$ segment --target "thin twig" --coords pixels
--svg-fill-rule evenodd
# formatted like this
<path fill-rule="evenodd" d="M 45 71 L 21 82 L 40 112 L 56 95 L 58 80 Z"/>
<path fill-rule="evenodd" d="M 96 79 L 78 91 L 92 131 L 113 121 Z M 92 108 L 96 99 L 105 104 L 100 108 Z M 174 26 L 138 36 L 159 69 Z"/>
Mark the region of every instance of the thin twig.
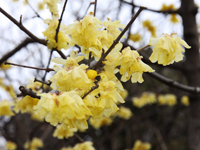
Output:
<path fill-rule="evenodd" d="M 48 70 L 51 60 L 52 54 L 53 54 L 53 50 L 51 50 L 48 62 L 45 72 L 44 77 L 43 75 L 42 81 L 45 82 L 45 80 Z M 44 90 L 43 85 L 45 84 L 42 84 L 41 88 Z"/>
<path fill-rule="evenodd" d="M 179 14 L 180 13 L 179 10 L 166 10 L 168 11 L 156 10 L 147 8 L 146 10 L 149 11 L 158 13 L 169 14 Z M 130 5 L 134 7 L 141 7 L 138 5 L 136 5 L 133 3 L 122 0 L 119 0 L 122 2 L 126 4 Z"/>
<path fill-rule="evenodd" d="M 44 20 L 36 11 L 30 4 L 28 0 L 26 0 L 27 3 L 32 10 L 36 15 L 37 17 L 42 19 L 43 20 Z"/>
<path fill-rule="evenodd" d="M 45 40 L 41 39 L 40 39 L 33 34 L 27 29 L 19 22 L 10 15 L 4 10 L 0 7 L 0 12 L 3 14 L 16 25 L 30 37 L 37 42 L 41 44 L 46 45 L 47 43 Z"/>
<path fill-rule="evenodd" d="M 96 64 L 93 69 L 96 70 L 102 62 L 106 57 L 112 50 L 115 46 L 117 43 L 118 45 L 118 43 L 121 38 L 132 24 L 141 12 L 143 10 L 148 8 L 144 7 L 141 6 L 137 12 L 134 16 L 126 26 L 120 34 L 114 41 L 110 47 L 106 52 L 99 60 Z"/>
<path fill-rule="evenodd" d="M 47 81 L 49 82 L 45 82 L 40 80 L 36 78 L 35 77 L 34 82 L 39 82 L 47 85 L 50 86 L 52 82 L 49 80 Z"/>
<path fill-rule="evenodd" d="M 68 0 L 65 0 L 65 1 L 61 15 L 59 21 L 58 26 L 56 30 L 56 32 L 55 39 L 57 43 L 58 40 L 58 34 L 60 27 L 63 16 L 66 6 Z"/>
<path fill-rule="evenodd" d="M 84 141 L 85 143 L 84 139 L 83 139 L 76 133 L 74 133 L 75 137 L 81 142 L 83 143 Z"/>
<path fill-rule="evenodd" d="M 93 86 L 90 91 L 89 91 L 81 98 L 83 99 L 89 94 L 100 86 L 97 85 L 95 86 Z"/>
<path fill-rule="evenodd" d="M 147 45 L 141 48 L 136 50 L 138 52 L 139 52 L 149 47 L 151 45 Z"/>
<path fill-rule="evenodd" d="M 55 71 L 53 69 L 49 68 L 44 68 L 34 67 L 22 65 L 18 64 L 12 63 L 5 61 L 4 64 L 7 65 L 19 66 L 20 67 L 32 69 L 40 70 L 44 70 L 48 72 L 53 71 Z"/>
<path fill-rule="evenodd" d="M 22 49 L 24 47 L 31 43 L 32 43 L 36 42 L 34 40 L 30 38 L 27 38 L 16 47 L 12 50 L 4 55 L 0 60 L 0 64 L 1 64 L 5 61 L 9 59 L 11 57 L 16 53 Z"/>
<path fill-rule="evenodd" d="M 96 14 L 96 10 L 97 4 L 97 0 L 95 0 L 94 7 L 94 17 Z"/>
<path fill-rule="evenodd" d="M 161 133 L 159 129 L 154 127 L 153 126 L 154 133 L 155 133 L 159 143 L 160 143 L 161 150 L 168 150 L 166 145 L 164 141 Z"/>

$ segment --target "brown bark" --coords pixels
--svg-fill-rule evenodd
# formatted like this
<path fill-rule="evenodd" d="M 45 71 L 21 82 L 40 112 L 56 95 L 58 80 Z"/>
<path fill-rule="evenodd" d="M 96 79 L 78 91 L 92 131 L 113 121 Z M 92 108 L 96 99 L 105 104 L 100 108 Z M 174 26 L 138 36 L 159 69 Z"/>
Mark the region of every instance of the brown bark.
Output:
<path fill-rule="evenodd" d="M 182 18 L 183 22 L 184 32 L 184 38 L 187 43 L 191 46 L 191 49 L 187 50 L 186 51 L 186 60 L 184 65 L 185 67 L 185 72 L 184 72 L 187 78 L 188 82 L 189 85 L 195 87 L 200 85 L 200 72 L 198 71 L 199 65 L 199 43 L 197 27 L 196 20 L 195 16 L 196 18 L 197 9 L 195 5 L 193 0 L 182 0 L 182 2 L 180 10 L 180 14 Z M 196 94 L 191 94 L 190 97 L 190 103 L 191 101 L 189 118 L 188 139 L 188 149 L 191 150 L 199 150 L 200 148 L 200 112 L 199 114 L 200 106 L 200 96 Z"/>

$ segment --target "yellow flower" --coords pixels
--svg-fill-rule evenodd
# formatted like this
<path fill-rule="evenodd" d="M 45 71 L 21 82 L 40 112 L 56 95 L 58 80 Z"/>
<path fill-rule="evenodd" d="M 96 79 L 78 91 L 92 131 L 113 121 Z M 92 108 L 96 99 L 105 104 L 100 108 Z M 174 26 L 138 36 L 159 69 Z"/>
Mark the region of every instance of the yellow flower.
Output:
<path fill-rule="evenodd" d="M 71 51 L 70 56 L 69 58 L 68 56 L 66 60 L 61 58 L 55 58 L 51 60 L 51 61 L 55 63 L 64 65 L 64 68 L 67 69 L 70 67 L 76 66 L 80 66 L 79 65 L 78 63 L 85 58 L 83 57 L 85 56 L 78 56 L 77 57 L 78 53 L 77 51 Z"/>
<path fill-rule="evenodd" d="M 41 96 L 41 98 L 38 104 L 33 108 L 36 110 L 37 114 L 41 116 L 41 118 L 45 118 L 46 121 L 55 126 L 59 123 L 63 123 L 61 124 L 66 128 L 76 128 L 76 127 L 81 130 L 87 129 L 88 125 L 86 121 L 87 120 L 89 116 L 93 116 L 91 112 L 86 106 L 82 100 L 82 98 L 74 91 L 69 91 L 71 92 L 53 93 L 49 93 L 37 94 Z"/>
<path fill-rule="evenodd" d="M 189 101 L 189 97 L 185 95 L 186 96 L 182 96 L 181 101 L 182 104 L 186 106 L 189 106 L 190 102 Z"/>
<path fill-rule="evenodd" d="M 150 150 L 151 148 L 151 144 L 148 143 L 144 143 L 139 140 L 138 139 L 135 143 L 133 148 L 131 149 L 134 150 Z"/>
<path fill-rule="evenodd" d="M 89 79 L 86 73 L 86 69 L 89 67 L 84 64 L 82 64 L 79 66 L 68 67 L 67 69 L 62 69 L 61 67 L 59 71 L 58 66 L 56 67 L 58 68 L 53 68 L 57 70 L 57 73 L 52 77 L 50 79 L 52 82 L 51 86 L 54 90 L 58 89 L 60 91 L 65 91 L 76 90 L 80 92 L 78 93 L 82 96 L 89 91 L 94 84 L 93 80 Z"/>
<path fill-rule="evenodd" d="M 179 23 L 179 19 L 178 19 L 176 14 L 171 14 L 170 19 L 171 22 L 174 23 Z"/>
<path fill-rule="evenodd" d="M 127 120 L 130 119 L 133 114 L 132 113 L 130 109 L 125 107 L 121 106 L 117 112 L 117 116 L 119 117 Z"/>
<path fill-rule="evenodd" d="M 34 137 L 32 141 L 30 142 L 27 141 L 24 145 L 24 148 L 30 150 L 38 150 L 38 148 L 42 148 L 43 147 L 43 143 L 42 140 L 41 140 L 38 138 Z"/>
<path fill-rule="evenodd" d="M 97 18 L 93 16 L 93 13 L 88 14 L 90 15 L 85 16 L 82 20 L 78 21 L 76 21 L 72 24 L 69 25 L 65 28 L 64 29 L 66 34 L 67 34 L 71 37 L 73 45 L 74 44 L 76 44 L 81 46 L 81 52 L 87 55 L 86 57 L 88 60 L 89 52 L 92 51 L 92 52 L 93 57 L 95 55 L 99 57 L 100 57 L 101 53 L 101 50 L 102 46 L 98 38 L 100 35 L 99 29 L 102 28 L 102 22 Z"/>
<path fill-rule="evenodd" d="M 153 23 L 149 20 L 145 20 L 147 21 L 143 21 L 143 27 L 147 28 L 148 31 L 151 32 L 152 36 L 155 37 L 156 37 L 156 27 L 151 24 Z"/>
<path fill-rule="evenodd" d="M 40 2 L 39 4 L 38 2 L 38 10 L 43 10 L 44 8 L 44 3 Z"/>
<path fill-rule="evenodd" d="M 44 23 L 48 24 L 48 28 L 43 32 L 43 35 L 47 38 L 45 39 L 47 42 L 47 46 L 49 49 L 56 48 L 59 50 L 64 49 L 68 49 L 70 44 L 71 47 L 70 41 L 72 40 L 62 31 L 62 23 L 61 26 L 59 33 L 58 31 L 57 39 L 57 43 L 55 39 L 56 34 L 56 30 L 58 26 L 58 19 L 56 18 L 51 19 L 53 20 L 49 19 L 44 20 Z"/>
<path fill-rule="evenodd" d="M 140 108 L 148 104 L 151 104 L 156 103 L 156 97 L 154 93 L 144 92 L 143 92 L 141 96 L 142 97 L 137 97 L 133 98 L 132 102 L 133 100 L 133 105 Z"/>
<path fill-rule="evenodd" d="M 94 144 L 92 142 L 88 141 L 89 142 L 85 142 L 78 144 L 76 144 L 73 148 L 73 150 L 95 150 L 95 149 L 92 145 Z"/>
<path fill-rule="evenodd" d="M 12 98 L 15 98 L 16 96 L 16 94 L 12 85 L 6 86 L 7 85 L 2 85 L 2 88 L 8 92 Z"/>
<path fill-rule="evenodd" d="M 6 145 L 7 150 L 16 150 L 17 148 L 17 146 L 14 142 L 8 141 L 7 140 Z"/>
<path fill-rule="evenodd" d="M 130 47 L 128 47 L 122 50 L 122 54 L 120 58 L 119 63 L 121 65 L 119 73 L 120 72 L 121 76 L 122 74 L 121 81 L 125 82 L 130 79 L 130 76 L 132 76 L 131 79 L 132 83 L 136 83 L 137 82 L 142 83 L 143 81 L 143 80 L 142 76 L 143 72 L 152 72 L 154 71 L 151 67 L 146 64 L 141 60 L 142 56 L 140 56 L 138 52 L 130 49 Z"/>
<path fill-rule="evenodd" d="M 121 24 L 120 25 L 120 21 L 116 21 L 112 22 L 108 17 L 107 20 L 108 21 L 103 22 L 104 27 L 105 27 L 108 32 L 108 34 L 112 35 L 114 38 L 115 39 L 118 37 L 121 32 L 118 28 L 122 28 L 121 29 L 125 28 L 125 25 Z"/>
<path fill-rule="evenodd" d="M 34 112 L 33 107 L 38 104 L 39 99 L 35 98 L 33 98 L 27 95 L 28 96 L 23 97 L 21 100 L 17 100 L 14 106 L 13 110 L 17 113 L 19 113 L 21 111 L 23 113 L 32 113 Z"/>
<path fill-rule="evenodd" d="M 11 68 L 13 66 L 9 65 L 5 65 L 3 62 L 0 66 L 1 71 L 2 70 L 6 70 Z"/>
<path fill-rule="evenodd" d="M 58 17 L 59 16 L 58 11 L 57 3 L 61 3 L 63 1 L 61 0 L 43 0 L 43 3 L 47 5 L 47 7 L 49 10 L 53 15 Z"/>
<path fill-rule="evenodd" d="M 93 91 L 92 90 L 92 94 L 98 97 L 99 97 L 97 101 L 97 107 L 102 109 L 104 111 L 104 115 L 107 117 L 108 117 L 113 113 L 114 113 L 119 109 L 116 104 L 116 103 L 121 102 L 119 103 L 123 103 L 125 102 L 119 93 L 118 93 L 117 89 L 117 84 L 115 82 L 108 80 L 107 76 L 104 74 L 102 74 L 101 77 L 101 79 L 99 83 L 99 87 Z M 98 96 L 100 93 L 100 97 Z"/>
<path fill-rule="evenodd" d="M 168 94 L 164 95 L 159 95 L 158 98 L 158 103 L 161 105 L 166 105 L 173 106 L 177 104 L 176 96 L 172 94 Z"/>
<path fill-rule="evenodd" d="M 89 79 L 95 79 L 97 75 L 97 71 L 90 69 L 86 71 L 86 73 Z"/>
<path fill-rule="evenodd" d="M 141 41 L 142 38 L 140 34 L 138 33 L 134 34 L 130 34 L 129 39 L 133 41 L 133 42 L 137 42 Z"/>
<path fill-rule="evenodd" d="M 98 129 L 103 126 L 108 126 L 112 123 L 112 119 L 108 117 L 103 117 L 99 119 L 90 118 L 89 123 L 96 129 Z"/>
<path fill-rule="evenodd" d="M 15 114 L 11 111 L 11 107 L 10 109 L 11 105 L 10 102 L 7 100 L 2 100 L 4 101 L 0 101 L 0 116 L 9 116 L 7 117 L 12 116 Z"/>
<path fill-rule="evenodd" d="M 150 61 L 154 63 L 154 62 L 158 61 L 158 64 L 167 65 L 174 63 L 175 62 L 173 61 L 178 62 L 182 60 L 184 55 L 182 54 L 184 51 L 184 50 L 181 45 L 182 45 L 186 48 L 191 48 L 186 42 L 179 37 L 177 37 L 177 34 L 172 34 L 170 35 L 166 34 L 162 34 L 161 38 L 151 38 L 149 42 L 149 45 L 154 46 L 153 52 L 150 57 Z"/>
<path fill-rule="evenodd" d="M 163 11 L 174 10 L 176 9 L 174 5 L 173 4 L 167 5 L 164 3 L 162 6 L 161 10 Z"/>
<path fill-rule="evenodd" d="M 61 125 L 57 125 L 57 126 L 53 134 L 53 136 L 58 138 L 59 139 L 63 139 L 64 138 L 68 139 L 70 137 L 74 136 L 74 132 L 77 132 L 77 128 L 65 128 Z"/>

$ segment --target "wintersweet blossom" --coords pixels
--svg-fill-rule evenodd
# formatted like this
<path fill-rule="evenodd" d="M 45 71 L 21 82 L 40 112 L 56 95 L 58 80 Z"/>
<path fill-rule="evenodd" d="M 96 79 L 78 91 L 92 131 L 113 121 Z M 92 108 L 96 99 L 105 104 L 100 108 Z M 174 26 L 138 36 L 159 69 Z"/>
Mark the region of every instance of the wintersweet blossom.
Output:
<path fill-rule="evenodd" d="M 117 114 L 116 112 L 117 116 L 126 120 L 130 119 L 133 114 L 132 113 L 130 109 L 125 107 L 121 106 L 117 112 Z"/>
<path fill-rule="evenodd" d="M 133 148 L 131 149 L 134 150 L 150 150 L 151 148 L 151 144 L 149 143 L 144 143 L 139 140 L 138 139 L 135 143 Z"/>
<path fill-rule="evenodd" d="M 97 102 L 97 107 L 101 110 L 103 110 L 105 116 L 108 117 L 112 114 L 116 112 L 119 108 L 117 107 L 116 103 L 123 103 L 125 102 L 121 96 L 118 92 L 117 84 L 115 82 L 108 80 L 107 76 L 104 73 L 103 75 L 102 73 L 100 82 L 98 83 L 99 87 L 93 91 L 92 90 L 92 94 L 98 97 Z M 101 96 L 98 96 L 99 95 Z"/>
<path fill-rule="evenodd" d="M 119 64 L 121 65 L 120 70 L 121 71 L 119 71 L 122 76 L 121 79 L 121 81 L 125 82 L 130 79 L 130 76 L 132 76 L 131 79 L 132 83 L 136 83 L 137 82 L 142 83 L 143 81 L 143 80 L 142 76 L 143 72 L 152 72 L 154 71 L 151 67 L 146 64 L 141 60 L 142 56 L 140 56 L 138 52 L 130 49 L 130 47 L 128 47 L 124 49 L 123 48 L 121 56 L 119 60 Z"/>
<path fill-rule="evenodd" d="M 73 136 L 75 131 L 76 132 L 77 132 L 77 128 L 65 128 L 61 125 L 57 125 L 57 126 L 53 134 L 53 136 L 58 138 L 59 139 L 63 139 L 64 138 L 68 139 L 68 138 Z"/>
<path fill-rule="evenodd" d="M 83 96 L 84 94 L 85 93 L 89 91 L 94 84 L 93 80 L 89 78 L 88 77 L 86 73 L 86 68 L 87 70 L 88 66 L 84 64 L 79 65 L 81 66 L 75 66 L 66 68 L 57 67 L 59 66 L 54 67 L 54 69 L 58 72 L 49 79 L 52 81 L 51 87 L 55 90 L 63 91 L 78 90 L 80 95 Z"/>
<path fill-rule="evenodd" d="M 13 142 L 9 141 L 8 142 L 7 140 L 6 145 L 7 150 L 16 150 L 17 148 L 17 144 Z"/>
<path fill-rule="evenodd" d="M 33 107 L 38 104 L 39 99 L 35 98 L 33 98 L 27 95 L 28 96 L 23 97 L 21 100 L 17 100 L 15 103 L 13 110 L 17 113 L 19 113 L 21 111 L 23 113 L 32 113 L 34 112 Z"/>
<path fill-rule="evenodd" d="M 47 38 L 45 39 L 47 42 L 47 46 L 49 49 L 56 48 L 59 50 L 64 49 L 68 49 L 70 44 L 71 47 L 72 45 L 70 43 L 71 40 L 61 29 L 58 33 L 57 38 L 57 42 L 55 38 L 56 34 L 56 30 L 58 26 L 58 19 L 54 17 L 53 19 L 48 19 L 44 20 L 44 23 L 49 25 L 48 26 L 47 28 L 43 33 L 43 35 Z M 61 26 L 62 28 L 62 23 Z"/>
<path fill-rule="evenodd" d="M 0 116 L 8 116 L 9 117 L 14 115 L 14 114 L 11 110 L 11 103 L 7 100 L 2 100 L 4 101 L 0 101 Z"/>
<path fill-rule="evenodd" d="M 166 105 L 173 106 L 177 104 L 177 99 L 175 95 L 171 94 L 166 94 L 164 95 L 159 95 L 158 98 L 158 103 L 161 105 Z"/>
<path fill-rule="evenodd" d="M 125 28 L 125 25 L 121 24 L 120 25 L 120 21 L 116 21 L 112 22 L 109 17 L 108 19 L 107 17 L 107 21 L 103 22 L 103 24 L 110 35 L 112 35 L 114 38 L 115 39 L 118 37 L 121 32 L 119 29 L 120 27 L 121 29 Z"/>
<path fill-rule="evenodd" d="M 103 126 L 107 126 L 111 125 L 112 121 L 112 119 L 108 117 L 103 117 L 99 119 L 90 118 L 89 123 L 96 129 L 98 129 Z"/>
<path fill-rule="evenodd" d="M 181 103 L 186 106 L 189 106 L 190 102 L 189 101 L 189 97 L 185 95 L 181 97 Z"/>
<path fill-rule="evenodd" d="M 66 128 L 76 128 L 76 127 L 81 130 L 87 129 L 88 125 L 86 121 L 87 120 L 89 116 L 93 116 L 91 112 L 86 106 L 82 100 L 82 98 L 74 91 L 69 92 L 53 93 L 49 93 L 37 94 L 41 96 L 41 98 L 38 103 L 34 108 L 37 113 L 37 114 L 41 116 L 41 118 L 45 118 L 46 121 L 55 126 L 59 123 L 63 123 L 61 124 Z"/>
<path fill-rule="evenodd" d="M 88 141 L 89 142 L 85 142 L 78 144 L 76 144 L 73 148 L 73 150 L 95 150 L 95 149 L 92 145 L 94 144 L 92 142 Z"/>
<path fill-rule="evenodd" d="M 79 143 L 77 144 L 73 147 L 64 147 L 59 150 L 94 150 L 96 149 L 92 146 L 93 144 L 93 143 L 89 141 L 87 142 Z"/>
<path fill-rule="evenodd" d="M 28 141 L 24 144 L 24 148 L 30 150 L 37 150 L 38 148 L 42 148 L 43 147 L 43 143 L 41 139 L 34 137 L 32 141 L 30 142 Z"/>
<path fill-rule="evenodd" d="M 158 61 L 158 64 L 167 65 L 174 63 L 175 62 L 173 61 L 178 62 L 182 60 L 184 55 L 183 54 L 184 50 L 181 45 L 182 45 L 186 48 L 191 48 L 186 42 L 179 37 L 177 37 L 177 34 L 172 33 L 171 35 L 165 34 L 161 34 L 163 35 L 159 38 L 151 38 L 149 42 L 149 45 L 154 46 L 153 51 L 153 52 L 150 57 L 150 61 L 154 63 L 157 61 Z"/>
<path fill-rule="evenodd" d="M 47 5 L 47 7 L 49 10 L 53 15 L 58 17 L 59 16 L 58 12 L 60 12 L 58 10 L 57 3 L 61 3 L 63 1 L 61 0 L 43 0 L 43 3 Z"/>

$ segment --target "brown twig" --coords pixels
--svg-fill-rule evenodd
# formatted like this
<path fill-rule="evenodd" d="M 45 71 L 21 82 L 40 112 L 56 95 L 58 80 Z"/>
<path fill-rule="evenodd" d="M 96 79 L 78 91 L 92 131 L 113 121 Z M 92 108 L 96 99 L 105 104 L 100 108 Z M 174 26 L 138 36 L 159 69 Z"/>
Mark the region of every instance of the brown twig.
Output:
<path fill-rule="evenodd" d="M 34 82 L 39 82 L 47 85 L 50 86 L 52 82 L 49 80 L 47 81 L 49 82 L 44 82 L 36 78 L 35 77 Z"/>
<path fill-rule="evenodd" d="M 28 1 L 29 0 L 26 0 L 27 3 L 32 10 L 36 15 L 37 17 L 42 19 L 43 20 L 44 20 L 35 10 L 30 4 Z"/>
<path fill-rule="evenodd" d="M 60 27 L 60 26 L 63 16 L 66 6 L 68 0 L 65 0 L 65 1 L 62 11 L 60 18 L 58 21 L 59 21 L 58 26 L 56 30 L 56 32 L 55 39 L 57 43 L 58 40 L 58 34 Z"/>
<path fill-rule="evenodd" d="M 169 14 L 179 14 L 180 13 L 179 10 L 166 10 L 168 11 L 156 10 L 147 8 L 146 10 L 149 11 L 158 13 Z M 122 0 L 119 0 L 122 2 L 126 4 L 130 5 L 134 7 L 141 7 L 137 5 L 136 5 L 133 3 Z"/>
<path fill-rule="evenodd" d="M 45 82 L 45 80 L 48 70 L 49 64 L 50 66 L 51 59 L 53 52 L 53 50 L 51 50 L 48 62 L 45 72 L 44 77 L 43 75 L 42 81 Z M 44 84 L 42 84 L 42 86 L 41 86 L 44 91 L 43 87 Z"/>
<path fill-rule="evenodd" d="M 147 45 L 143 47 L 136 50 L 138 52 L 139 52 L 151 46 L 149 45 Z"/>
<path fill-rule="evenodd" d="M 49 68 L 44 68 L 34 67 L 22 65 L 18 64 L 12 63 L 5 61 L 4 64 L 7 65 L 12 65 L 21 67 L 26 68 L 40 70 L 44 70 L 48 72 L 53 71 L 55 71 L 53 69 Z"/>
<path fill-rule="evenodd" d="M 134 16 L 126 26 L 124 29 L 120 34 L 114 41 L 110 47 L 106 52 L 99 60 L 93 68 L 95 70 L 99 67 L 102 62 L 111 51 L 119 41 L 121 38 L 132 24 L 141 12 L 142 10 L 146 9 L 146 7 L 142 7 L 142 5 Z"/>
<path fill-rule="evenodd" d="M 40 99 L 41 97 L 36 95 L 38 94 L 34 92 L 33 93 L 32 89 L 27 89 L 26 87 L 22 86 L 20 86 L 19 89 L 21 92 L 21 93 L 17 95 L 17 97 L 26 96 L 28 95 L 34 98 L 36 98 Z"/>
<path fill-rule="evenodd" d="M 90 91 L 89 91 L 81 98 L 83 99 L 89 94 L 100 86 L 97 85 L 95 86 L 93 86 Z"/>
<path fill-rule="evenodd" d="M 173 80 L 163 76 L 155 72 L 151 72 L 153 73 L 147 73 L 148 75 L 163 83 L 164 83 L 169 86 L 171 87 L 175 87 L 176 88 L 187 92 L 196 93 L 200 93 L 200 87 L 195 87 L 184 85 Z"/>
<path fill-rule="evenodd" d="M 97 4 L 97 0 L 95 0 L 94 7 L 94 17 L 96 14 L 96 10 Z"/>
<path fill-rule="evenodd" d="M 12 50 L 4 55 L 0 60 L 0 64 L 1 64 L 5 61 L 7 60 L 20 50 L 22 50 L 20 49 L 26 46 L 31 43 L 32 43 L 36 42 L 34 40 L 30 38 L 27 38 L 16 47 Z"/>
<path fill-rule="evenodd" d="M 76 133 L 74 133 L 75 137 L 81 142 L 83 143 L 84 141 L 85 143 L 84 139 L 83 139 Z"/>
<path fill-rule="evenodd" d="M 10 15 L 4 10 L 0 7 L 0 12 L 3 14 L 16 25 L 30 37 L 37 42 L 41 44 L 46 45 L 47 43 L 45 40 L 41 39 L 40 39 L 33 34 L 27 29 L 19 22 Z"/>

